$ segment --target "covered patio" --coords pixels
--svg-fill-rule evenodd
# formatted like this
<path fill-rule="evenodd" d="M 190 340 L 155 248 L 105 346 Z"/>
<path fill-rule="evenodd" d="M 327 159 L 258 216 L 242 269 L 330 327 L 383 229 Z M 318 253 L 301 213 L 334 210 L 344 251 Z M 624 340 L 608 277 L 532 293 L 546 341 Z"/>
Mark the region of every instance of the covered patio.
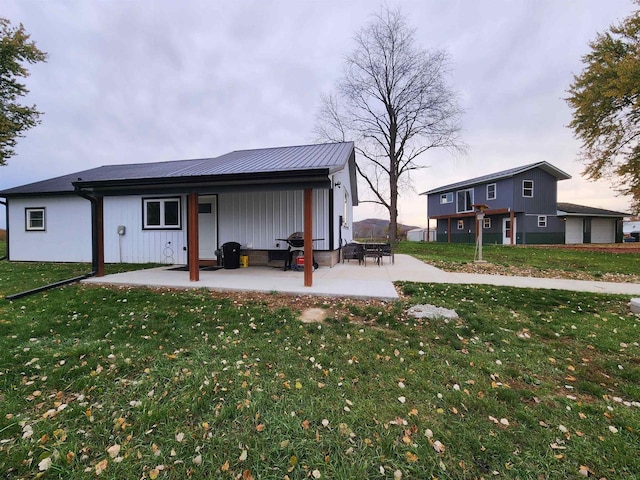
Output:
<path fill-rule="evenodd" d="M 257 266 L 234 269 L 221 269 L 214 271 L 201 270 L 198 281 L 190 280 L 189 272 L 174 270 L 175 266 L 167 266 L 90 278 L 82 282 L 89 284 L 98 284 L 195 289 L 201 288 L 219 291 L 246 291 L 269 292 L 296 295 L 333 296 L 394 301 L 400 298 L 392 282 L 401 280 L 432 281 L 441 271 L 407 255 L 396 255 L 394 264 L 384 260 L 380 266 L 371 263 L 366 266 L 360 265 L 355 261 L 341 263 L 331 267 L 322 267 L 315 271 L 313 285 L 305 286 L 303 282 L 304 273 L 300 271 L 284 271 L 280 268 Z"/>

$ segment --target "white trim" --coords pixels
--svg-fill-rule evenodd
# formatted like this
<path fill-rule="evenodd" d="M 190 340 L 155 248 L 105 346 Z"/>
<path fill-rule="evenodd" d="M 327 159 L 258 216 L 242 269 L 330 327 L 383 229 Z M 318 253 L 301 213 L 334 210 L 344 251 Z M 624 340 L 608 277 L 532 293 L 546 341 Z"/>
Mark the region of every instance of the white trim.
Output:
<path fill-rule="evenodd" d="M 25 207 L 25 231 L 46 231 L 46 207 Z M 34 220 L 31 215 L 35 213 L 41 213 L 41 219 L 35 220 L 39 223 L 41 220 L 41 225 L 34 225 Z"/>
<path fill-rule="evenodd" d="M 440 196 L 440 204 L 446 204 L 453 203 L 453 192 L 445 192 L 447 193 L 442 193 Z"/>
<path fill-rule="evenodd" d="M 533 198 L 534 196 L 534 181 L 532 180 L 523 180 L 522 183 L 522 194 L 523 198 Z M 525 187 L 525 182 L 528 182 L 532 185 L 529 187 Z M 525 195 L 526 191 L 530 191 L 530 195 Z"/>
<path fill-rule="evenodd" d="M 485 217 L 483 220 L 483 228 L 486 229 L 490 229 L 491 227 L 491 218 L 489 217 Z"/>
<path fill-rule="evenodd" d="M 492 184 L 487 184 L 486 189 L 486 199 L 489 200 L 495 200 L 497 197 L 497 188 L 496 183 L 490 183 Z M 489 187 L 493 186 L 493 196 L 490 197 L 489 194 Z"/>
<path fill-rule="evenodd" d="M 474 208 L 473 206 L 474 200 L 474 188 L 459 190 L 456 193 L 456 213 L 464 213 L 473 212 Z M 470 191 L 469 201 L 467 205 L 463 205 L 462 208 L 467 207 L 467 210 L 461 210 L 460 201 L 460 195 L 462 194 L 464 195 L 463 200 L 465 204 L 467 203 L 467 195 Z"/>
<path fill-rule="evenodd" d="M 537 218 L 537 224 L 538 228 L 545 228 L 548 226 L 547 215 L 538 215 Z"/>
<path fill-rule="evenodd" d="M 142 198 L 143 212 L 142 228 L 145 230 L 181 230 L 182 226 L 181 197 L 160 197 L 156 198 Z M 177 203 L 177 223 L 175 224 L 167 223 L 167 215 L 166 204 L 170 203 Z M 149 224 L 148 219 L 148 208 L 150 203 L 158 203 L 159 208 L 158 213 L 158 224 Z"/>

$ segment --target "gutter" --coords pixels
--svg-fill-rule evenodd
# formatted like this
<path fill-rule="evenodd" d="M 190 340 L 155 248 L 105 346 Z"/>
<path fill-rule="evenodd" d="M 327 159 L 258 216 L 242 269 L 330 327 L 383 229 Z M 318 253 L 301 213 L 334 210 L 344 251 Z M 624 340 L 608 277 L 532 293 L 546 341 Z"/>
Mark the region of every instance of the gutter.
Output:
<path fill-rule="evenodd" d="M 92 231 L 92 271 L 82 275 L 56 282 L 29 290 L 10 295 L 3 297 L 7 300 L 10 301 L 45 291 L 62 286 L 81 281 L 81 280 L 95 276 L 98 268 L 97 243 L 97 229 L 96 200 L 95 198 L 82 192 L 76 187 L 76 193 L 81 197 L 90 201 L 91 205 Z M 0 201 L 0 203 L 6 203 L 4 202 Z"/>
<path fill-rule="evenodd" d="M 6 214 L 6 221 L 5 225 L 6 225 L 7 238 L 7 242 L 6 253 L 1 258 L 0 256 L 0 261 L 4 260 L 8 258 L 8 208 L 6 200 L 0 200 L 0 204 L 4 205 Z"/>

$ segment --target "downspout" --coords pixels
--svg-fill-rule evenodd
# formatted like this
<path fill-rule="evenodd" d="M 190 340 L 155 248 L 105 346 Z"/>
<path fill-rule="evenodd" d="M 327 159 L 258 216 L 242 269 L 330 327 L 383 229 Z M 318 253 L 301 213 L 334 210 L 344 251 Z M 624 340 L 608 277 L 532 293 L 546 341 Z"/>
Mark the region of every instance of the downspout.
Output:
<path fill-rule="evenodd" d="M 1 258 L 0 256 L 0 261 L 4 260 L 8 258 L 9 245 L 8 238 L 9 225 L 8 220 L 8 206 L 6 200 L 0 200 L 0 204 L 4 205 L 5 207 L 5 212 L 6 220 L 5 218 L 6 232 L 7 235 L 6 240 L 6 249 L 5 253 Z"/>
<path fill-rule="evenodd" d="M 97 217 L 96 213 L 97 205 L 97 200 L 93 197 L 81 192 L 77 187 L 75 192 L 81 197 L 90 201 L 91 205 L 92 233 L 92 271 L 86 274 L 53 283 L 23 292 L 5 296 L 5 299 L 10 301 L 38 293 L 69 284 L 78 282 L 84 279 L 92 277 L 96 275 L 98 267 L 98 251 L 97 246 L 98 238 Z M 7 223 L 7 231 L 8 229 L 8 221 Z"/>

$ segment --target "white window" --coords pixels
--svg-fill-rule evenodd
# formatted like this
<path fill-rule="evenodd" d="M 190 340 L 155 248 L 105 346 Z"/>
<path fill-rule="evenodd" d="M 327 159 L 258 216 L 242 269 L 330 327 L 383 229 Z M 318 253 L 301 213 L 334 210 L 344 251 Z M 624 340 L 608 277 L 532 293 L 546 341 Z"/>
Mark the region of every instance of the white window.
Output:
<path fill-rule="evenodd" d="M 30 231 L 45 231 L 45 207 L 40 207 L 38 208 L 25 208 L 25 230 Z"/>
<path fill-rule="evenodd" d="M 491 227 L 491 218 L 484 218 L 483 221 L 483 228 L 486 229 L 490 229 Z"/>
<path fill-rule="evenodd" d="M 441 204 L 453 203 L 453 192 L 449 192 L 441 194 L 440 201 Z"/>
<path fill-rule="evenodd" d="M 474 199 L 474 189 L 465 189 L 457 192 L 457 213 L 471 212 L 475 209 L 473 207 Z"/>
<path fill-rule="evenodd" d="M 542 215 L 538 216 L 538 227 L 541 228 L 546 228 L 547 226 L 547 216 L 545 215 Z"/>
<path fill-rule="evenodd" d="M 522 183 L 523 188 L 522 193 L 523 197 L 532 198 L 534 195 L 534 182 L 531 180 L 523 180 L 523 185 Z"/>
<path fill-rule="evenodd" d="M 487 200 L 491 200 L 496 199 L 496 184 L 494 183 L 492 184 L 488 184 L 486 188 L 486 196 Z"/>
<path fill-rule="evenodd" d="M 143 229 L 181 229 L 181 210 L 180 206 L 181 202 L 179 197 L 173 197 L 171 198 L 151 198 L 143 199 Z"/>
<path fill-rule="evenodd" d="M 463 230 L 464 228 L 464 220 L 458 220 L 457 226 L 458 230 Z"/>

